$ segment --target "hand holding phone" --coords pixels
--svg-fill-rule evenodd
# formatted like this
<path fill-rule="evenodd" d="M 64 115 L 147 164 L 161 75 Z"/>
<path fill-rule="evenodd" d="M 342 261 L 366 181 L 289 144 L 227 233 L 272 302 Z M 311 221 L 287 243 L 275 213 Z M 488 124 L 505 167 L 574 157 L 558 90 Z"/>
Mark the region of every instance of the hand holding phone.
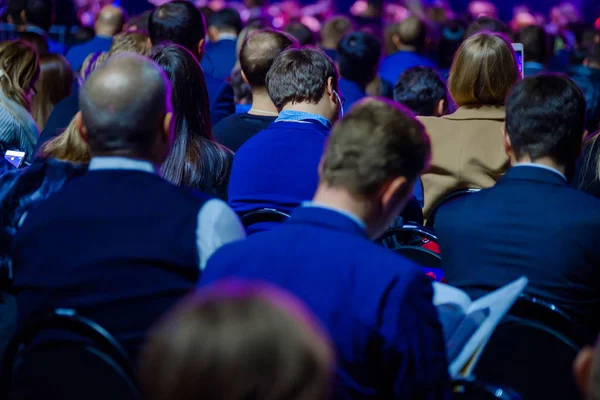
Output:
<path fill-rule="evenodd" d="M 525 77 L 524 76 L 524 49 L 523 44 L 519 43 L 513 43 L 512 45 L 517 57 L 518 67 L 519 65 L 519 71 L 521 74 L 521 78 Z"/>
<path fill-rule="evenodd" d="M 4 158 L 11 164 L 16 168 L 20 168 L 23 164 L 26 155 L 26 151 L 16 150 L 7 150 L 5 153 Z"/>

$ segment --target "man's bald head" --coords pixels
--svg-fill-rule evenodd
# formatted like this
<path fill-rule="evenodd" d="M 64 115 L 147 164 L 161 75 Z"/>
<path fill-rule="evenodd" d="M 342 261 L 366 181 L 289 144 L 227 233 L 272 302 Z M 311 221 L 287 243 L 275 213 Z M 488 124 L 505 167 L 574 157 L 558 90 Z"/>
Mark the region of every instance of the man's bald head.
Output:
<path fill-rule="evenodd" d="M 122 31 L 126 21 L 126 12 L 120 7 L 110 5 L 106 5 L 100 10 L 95 23 L 95 30 L 97 35 L 104 36 L 109 36 L 111 37 Z"/>
<path fill-rule="evenodd" d="M 130 53 L 125 53 L 110 58 L 99 67 L 86 81 L 80 93 L 80 109 L 87 140 L 93 155 L 127 155 L 145 158 L 156 152 L 154 147 L 157 142 L 165 142 L 165 118 L 171 110 L 169 82 L 159 66 L 145 57 Z M 163 160 L 152 160 L 159 163 Z"/>

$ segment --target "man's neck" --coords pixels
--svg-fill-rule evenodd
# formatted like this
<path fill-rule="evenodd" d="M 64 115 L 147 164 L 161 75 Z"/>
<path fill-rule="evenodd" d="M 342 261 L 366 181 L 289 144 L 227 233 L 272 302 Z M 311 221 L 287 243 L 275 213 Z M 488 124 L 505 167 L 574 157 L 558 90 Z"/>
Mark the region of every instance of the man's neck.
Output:
<path fill-rule="evenodd" d="M 326 115 L 323 111 L 321 106 L 318 104 L 309 103 L 305 102 L 300 103 L 296 103 L 292 104 L 291 102 L 283 107 L 282 111 L 290 110 L 304 112 L 306 113 L 320 115 L 328 119 L 331 123 L 331 117 Z"/>
<path fill-rule="evenodd" d="M 513 166 L 517 164 L 530 164 L 539 165 L 551 168 L 559 172 L 563 175 L 566 175 L 567 169 L 564 165 L 560 164 L 553 160 L 549 157 L 545 157 L 537 159 L 533 162 L 529 156 L 523 157 L 517 160 L 514 156 L 511 159 L 511 163 Z"/>
<path fill-rule="evenodd" d="M 372 209 L 364 199 L 360 199 L 350 193 L 350 192 L 343 188 L 334 187 L 321 183 L 318 188 L 313 200 L 314 204 L 319 204 L 351 214 L 355 216 L 365 223 L 368 234 L 370 232 L 369 223 L 372 219 L 371 213 Z"/>
<path fill-rule="evenodd" d="M 410 52 L 417 53 L 418 53 L 417 49 L 413 46 L 401 45 L 398 46 L 398 51 Z"/>
<path fill-rule="evenodd" d="M 265 88 L 260 88 L 252 87 L 252 107 L 248 113 L 252 115 L 260 115 L 269 116 L 267 115 L 277 116 L 278 112 L 275 106 L 271 100 Z"/>

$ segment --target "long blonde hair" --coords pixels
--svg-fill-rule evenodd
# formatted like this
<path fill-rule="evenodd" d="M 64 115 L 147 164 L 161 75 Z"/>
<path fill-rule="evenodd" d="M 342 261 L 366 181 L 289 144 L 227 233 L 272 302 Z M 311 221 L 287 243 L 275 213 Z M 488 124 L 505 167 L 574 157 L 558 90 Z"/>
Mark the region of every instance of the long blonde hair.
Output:
<path fill-rule="evenodd" d="M 0 88 L 6 97 L 14 101 L 22 106 L 29 111 L 31 110 L 31 101 L 29 93 L 33 90 L 40 73 L 39 57 L 34 47 L 25 41 L 17 40 L 0 43 L 0 68 L 2 71 L 2 76 L 0 76 Z"/>
<path fill-rule="evenodd" d="M 44 145 L 38 152 L 38 157 L 43 158 L 51 158 L 74 163 L 88 163 L 91 158 L 89 146 L 81 137 L 76 126 L 76 118 L 73 118 L 68 127 L 59 135 Z"/>

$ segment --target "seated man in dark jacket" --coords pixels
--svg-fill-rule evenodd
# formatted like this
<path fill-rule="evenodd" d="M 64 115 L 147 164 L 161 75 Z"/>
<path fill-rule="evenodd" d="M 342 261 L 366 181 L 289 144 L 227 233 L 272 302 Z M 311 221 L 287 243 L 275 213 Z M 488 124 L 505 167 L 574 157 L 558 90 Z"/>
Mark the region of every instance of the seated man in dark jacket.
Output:
<path fill-rule="evenodd" d="M 572 188 L 568 183 L 581 150 L 585 119 L 585 97 L 573 80 L 563 76 L 535 75 L 517 83 L 507 98 L 505 146 L 513 167 L 493 187 L 454 201 L 439 210 L 436 220 L 436 229 L 439 235 L 442 257 L 442 265 L 449 283 L 464 289 L 473 296 L 477 297 L 502 286 L 524 275 L 529 279 L 526 293 L 556 305 L 595 335 L 600 328 L 597 316 L 600 312 L 600 200 Z"/>

